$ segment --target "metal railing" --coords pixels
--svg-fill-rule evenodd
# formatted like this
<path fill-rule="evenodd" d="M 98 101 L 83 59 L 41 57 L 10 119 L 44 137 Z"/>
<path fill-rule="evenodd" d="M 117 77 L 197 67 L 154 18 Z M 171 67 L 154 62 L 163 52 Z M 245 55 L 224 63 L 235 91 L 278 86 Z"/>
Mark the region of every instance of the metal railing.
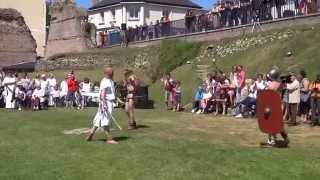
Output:
<path fill-rule="evenodd" d="M 238 8 L 225 8 L 217 12 L 212 12 L 195 16 L 190 16 L 180 20 L 165 22 L 160 21 L 156 24 L 147 26 L 147 25 L 134 28 L 129 28 L 125 31 L 119 32 L 115 36 L 120 36 L 116 38 L 110 35 L 109 39 L 113 39 L 113 41 L 106 40 L 106 42 L 103 46 L 119 45 L 123 43 L 125 44 L 135 42 L 152 40 L 167 37 L 181 35 L 186 35 L 192 33 L 202 32 L 243 25 L 251 24 L 255 22 L 261 22 L 291 17 L 302 16 L 317 13 L 320 9 L 320 3 L 317 5 L 315 0 L 310 0 L 316 3 L 309 3 L 305 0 L 257 0 L 252 3 L 247 5 L 243 5 Z"/>

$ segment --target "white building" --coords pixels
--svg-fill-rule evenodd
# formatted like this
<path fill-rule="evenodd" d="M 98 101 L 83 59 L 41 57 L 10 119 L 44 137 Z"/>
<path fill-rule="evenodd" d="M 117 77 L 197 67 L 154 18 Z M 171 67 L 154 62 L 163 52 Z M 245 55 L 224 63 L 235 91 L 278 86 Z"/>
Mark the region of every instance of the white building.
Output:
<path fill-rule="evenodd" d="M 153 25 L 157 20 L 160 20 L 163 16 L 167 15 L 170 21 L 184 19 L 187 10 L 192 10 L 197 13 L 197 11 L 201 11 L 202 7 L 194 3 L 189 0 L 100 0 L 96 0 L 92 7 L 88 9 L 89 13 L 89 21 L 97 26 L 98 31 L 106 28 L 115 27 L 121 27 L 122 24 L 126 24 L 127 27 L 133 27 L 142 25 L 146 24 L 149 25 L 152 21 Z"/>

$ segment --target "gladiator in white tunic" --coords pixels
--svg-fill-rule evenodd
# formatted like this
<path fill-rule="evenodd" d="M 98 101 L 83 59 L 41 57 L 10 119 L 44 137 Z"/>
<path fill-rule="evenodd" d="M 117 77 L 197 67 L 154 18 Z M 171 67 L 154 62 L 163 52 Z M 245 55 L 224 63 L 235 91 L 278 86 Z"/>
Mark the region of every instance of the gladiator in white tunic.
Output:
<path fill-rule="evenodd" d="M 13 109 L 15 108 L 14 91 L 15 93 L 16 83 L 16 78 L 12 77 L 6 76 L 3 81 L 2 83 L 5 88 L 3 94 L 5 98 L 5 104 L 6 104 L 5 108 L 8 109 Z"/>
<path fill-rule="evenodd" d="M 115 100 L 115 92 L 114 83 L 111 79 L 105 78 L 101 80 L 100 87 L 100 102 L 98 111 L 93 121 L 93 122 L 94 127 L 110 127 L 112 122 L 112 113 L 114 106 L 113 108 L 113 103 Z M 103 92 L 105 92 L 105 96 L 103 98 Z"/>

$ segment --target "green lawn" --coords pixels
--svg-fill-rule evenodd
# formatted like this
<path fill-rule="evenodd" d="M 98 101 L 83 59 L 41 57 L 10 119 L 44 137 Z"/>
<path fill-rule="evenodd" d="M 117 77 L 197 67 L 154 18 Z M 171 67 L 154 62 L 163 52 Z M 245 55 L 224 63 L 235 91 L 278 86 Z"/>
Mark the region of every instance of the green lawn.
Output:
<path fill-rule="evenodd" d="M 317 179 L 320 175 L 320 146 L 319 142 L 320 134 L 319 128 L 299 127 L 289 129 L 292 143 L 289 149 L 260 149 L 257 144 L 264 139 L 264 135 L 258 132 L 256 120 L 236 120 L 228 117 L 198 116 L 187 113 L 175 113 L 158 110 L 138 110 L 137 115 L 137 121 L 144 127 L 134 131 L 114 131 L 114 136 L 121 140 L 119 145 L 107 145 L 101 140 L 105 137 L 101 134 L 95 136 L 95 141 L 88 143 L 84 141 L 84 136 L 76 135 L 65 135 L 62 131 L 74 129 L 89 127 L 96 109 L 90 109 L 83 111 L 64 110 L 59 109 L 40 112 L 9 112 L 1 109 L 0 124 L 0 179 L 46 180 L 53 179 L 105 179 L 118 180 L 133 179 L 140 180 L 161 179 L 165 180 L 212 179 Z M 116 109 L 116 117 L 124 127 L 127 119 L 122 110 Z"/>

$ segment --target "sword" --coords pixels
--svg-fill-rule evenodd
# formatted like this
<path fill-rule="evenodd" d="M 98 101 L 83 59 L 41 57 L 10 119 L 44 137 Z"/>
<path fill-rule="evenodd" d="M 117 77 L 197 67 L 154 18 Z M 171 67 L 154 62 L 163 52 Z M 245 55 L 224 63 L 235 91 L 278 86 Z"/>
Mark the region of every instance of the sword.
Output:
<path fill-rule="evenodd" d="M 111 118 L 111 119 L 116 125 L 121 132 L 122 130 L 122 128 L 115 118 L 109 113 L 107 105 L 104 104 L 106 103 L 101 102 L 100 104 L 101 112 L 105 114 L 104 115 L 110 118 Z"/>

